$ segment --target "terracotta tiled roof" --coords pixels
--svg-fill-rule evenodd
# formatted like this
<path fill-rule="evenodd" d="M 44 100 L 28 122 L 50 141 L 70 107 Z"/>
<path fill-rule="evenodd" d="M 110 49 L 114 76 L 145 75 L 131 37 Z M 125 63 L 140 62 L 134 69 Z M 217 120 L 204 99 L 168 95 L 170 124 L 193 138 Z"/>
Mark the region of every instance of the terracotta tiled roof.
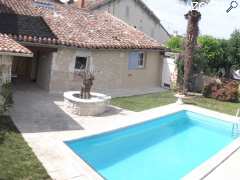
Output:
<path fill-rule="evenodd" d="M 158 42 L 147 36 L 143 33 L 128 25 L 122 21 L 105 12 L 94 13 L 68 5 L 53 2 L 55 11 L 44 9 L 33 5 L 34 0 L 0 0 L 0 33 L 6 33 L 10 37 L 17 41 L 54 45 L 71 46 L 81 48 L 108 48 L 139 49 L 162 49 L 162 46 Z"/>
<path fill-rule="evenodd" d="M 6 35 L 4 35 L 0 33 L 0 54 L 5 53 L 24 55 L 31 56 L 32 54 L 32 52 L 12 39 L 10 38 Z"/>

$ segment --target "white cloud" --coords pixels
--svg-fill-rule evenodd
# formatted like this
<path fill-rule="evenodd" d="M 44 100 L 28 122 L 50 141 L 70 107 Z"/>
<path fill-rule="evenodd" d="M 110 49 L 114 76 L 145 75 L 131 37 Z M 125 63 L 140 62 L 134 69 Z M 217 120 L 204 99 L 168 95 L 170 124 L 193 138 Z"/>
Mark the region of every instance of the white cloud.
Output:
<path fill-rule="evenodd" d="M 202 18 L 200 22 L 200 30 L 201 34 L 205 34 L 214 36 L 220 38 L 229 38 L 230 34 L 236 29 L 240 29 L 240 0 L 238 0 L 239 6 L 236 8 L 231 10 L 230 13 L 226 13 L 226 11 L 230 5 L 231 0 L 211 0 L 208 5 L 200 9 L 202 14 Z M 184 4 L 179 2 L 179 0 L 144 0 L 146 4 L 150 7 L 160 19 L 162 23 L 169 32 L 172 33 L 177 30 L 181 34 L 185 34 L 187 22 L 184 18 L 184 14 L 190 9 L 186 6 Z"/>

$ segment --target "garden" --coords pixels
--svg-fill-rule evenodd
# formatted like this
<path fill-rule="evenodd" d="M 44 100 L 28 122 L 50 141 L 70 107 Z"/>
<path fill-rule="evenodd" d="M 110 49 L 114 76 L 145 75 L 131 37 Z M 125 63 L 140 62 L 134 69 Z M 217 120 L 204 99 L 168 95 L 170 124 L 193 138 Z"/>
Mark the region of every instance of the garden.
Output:
<path fill-rule="evenodd" d="M 233 115 L 235 115 L 240 104 L 239 102 L 240 58 L 240 31 L 236 30 L 232 33 L 230 39 L 220 39 L 206 35 L 199 36 L 199 22 L 201 18 L 201 14 L 198 10 L 194 9 L 186 13 L 185 17 L 188 22 L 187 29 L 187 33 L 184 37 L 179 35 L 171 37 L 167 44 L 168 50 L 178 54 L 175 62 L 177 69 L 177 81 L 172 84 L 174 90 L 160 93 L 141 96 L 136 96 L 124 98 L 117 98 L 113 99 L 112 104 L 124 108 L 135 111 L 139 111 L 176 102 L 176 98 L 173 96 L 177 93 L 182 94 L 185 96 L 190 96 L 190 94 L 199 94 L 196 96 L 191 96 L 191 98 L 184 100 L 185 103 L 199 106 Z M 199 1 L 207 4 L 208 1 Z M 189 1 L 182 0 L 186 3 Z"/>
<path fill-rule="evenodd" d="M 176 60 L 177 74 L 177 82 L 174 82 L 174 89 L 165 91 L 158 93 L 130 97 L 114 98 L 111 103 L 116 106 L 136 112 L 143 111 L 148 109 L 175 103 L 177 99 L 174 94 L 179 93 L 191 98 L 184 99 L 184 103 L 198 106 L 228 114 L 235 115 L 240 106 L 239 99 L 240 66 L 240 31 L 236 30 L 232 33 L 231 38 L 227 40 L 223 39 L 218 39 L 211 36 L 199 36 L 199 32 L 198 23 L 201 18 L 200 12 L 193 10 L 188 12 L 185 16 L 188 22 L 187 34 L 186 37 L 179 36 L 175 36 L 170 39 L 167 44 L 169 51 L 179 54 Z M 0 95 L 0 175 L 0 179 L 51 179 L 46 171 L 24 139 L 8 115 L 8 110 L 13 104 L 11 84 L 7 83 L 1 86 Z M 94 76 L 88 72 L 84 72 L 83 77 L 83 81 L 80 93 L 74 94 L 78 99 L 85 99 L 82 101 L 86 101 L 91 98 L 90 90 L 93 84 Z"/>
<path fill-rule="evenodd" d="M 13 102 L 12 97 L 11 84 L 7 83 L 2 85 L 2 89 L 0 95 L 0 155 L 1 153 L 0 160 L 0 179 L 26 179 L 30 180 L 43 179 L 50 179 L 46 171 L 36 157 L 29 146 L 24 140 L 20 132 L 19 132 L 9 116 L 7 115 L 7 111 L 11 106 Z"/>
<path fill-rule="evenodd" d="M 202 93 L 204 97 L 213 98 L 222 101 L 238 102 L 239 90 L 239 79 L 236 74 L 240 68 L 240 30 L 235 30 L 232 34 L 230 40 L 218 39 L 211 36 L 202 36 L 198 37 L 197 41 L 197 45 L 193 52 L 192 64 L 189 76 L 189 80 L 187 85 L 189 90 L 190 91 Z M 168 46 L 172 51 L 180 53 L 176 61 L 178 74 L 178 87 L 180 90 L 183 85 L 184 75 L 184 56 L 182 52 L 184 52 L 183 47 L 184 42 L 183 37 L 177 36 L 169 40 Z"/>
<path fill-rule="evenodd" d="M 198 94 L 198 96 L 190 96 L 192 97 L 183 101 L 187 104 L 190 104 L 217 111 L 233 115 L 235 115 L 240 106 L 239 99 L 239 81 L 234 79 L 233 74 L 239 67 L 240 70 L 240 31 L 236 30 L 232 33 L 230 40 L 219 39 L 209 36 L 200 36 L 197 40 L 197 45 L 194 51 L 192 67 L 188 86 L 190 94 L 193 92 Z M 178 36 L 174 36 L 168 41 L 167 46 L 173 52 L 179 53 L 176 63 L 178 74 L 178 79 L 176 88 L 174 90 L 158 93 L 140 96 L 136 96 L 123 98 L 116 98 L 112 100 L 112 104 L 127 109 L 138 112 L 152 108 L 165 105 L 176 102 L 175 94 L 183 89 L 184 73 L 184 54 L 183 56 L 184 48 L 184 37 Z"/>

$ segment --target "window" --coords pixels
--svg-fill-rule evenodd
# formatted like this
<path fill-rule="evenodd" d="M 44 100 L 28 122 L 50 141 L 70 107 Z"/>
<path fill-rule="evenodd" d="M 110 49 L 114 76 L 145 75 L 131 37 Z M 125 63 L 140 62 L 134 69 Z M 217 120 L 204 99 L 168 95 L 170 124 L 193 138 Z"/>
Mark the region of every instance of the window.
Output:
<path fill-rule="evenodd" d="M 135 69 L 140 69 L 144 68 L 145 64 L 145 56 L 144 52 L 131 52 L 129 55 L 128 65 L 128 69 L 132 70 Z"/>
<path fill-rule="evenodd" d="M 84 70 L 86 68 L 87 64 L 87 57 L 76 57 L 75 64 L 75 70 Z"/>

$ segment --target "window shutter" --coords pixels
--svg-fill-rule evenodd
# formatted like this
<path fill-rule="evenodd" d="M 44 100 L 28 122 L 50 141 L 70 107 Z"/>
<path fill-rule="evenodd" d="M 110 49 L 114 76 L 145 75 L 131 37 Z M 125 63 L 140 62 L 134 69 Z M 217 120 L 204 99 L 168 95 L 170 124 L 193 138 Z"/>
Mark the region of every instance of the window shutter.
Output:
<path fill-rule="evenodd" d="M 139 56 L 137 52 L 133 52 L 129 53 L 128 68 L 129 70 L 133 69 L 137 69 L 138 67 L 138 62 Z"/>

